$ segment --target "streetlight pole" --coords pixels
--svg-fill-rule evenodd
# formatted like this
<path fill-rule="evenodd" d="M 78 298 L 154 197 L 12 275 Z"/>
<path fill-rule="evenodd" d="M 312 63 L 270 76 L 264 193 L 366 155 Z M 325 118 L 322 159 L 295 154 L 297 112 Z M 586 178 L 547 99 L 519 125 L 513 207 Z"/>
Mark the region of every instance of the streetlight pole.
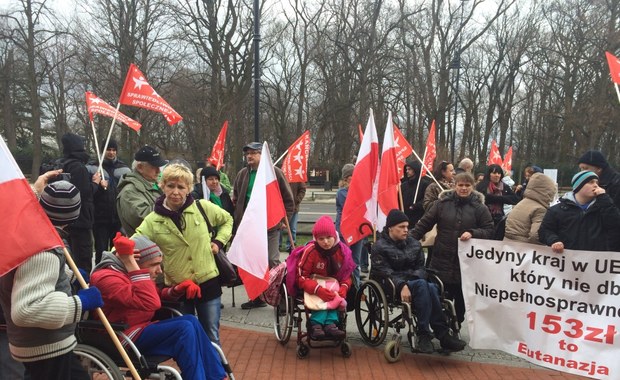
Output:
<path fill-rule="evenodd" d="M 254 45 L 254 141 L 260 142 L 259 125 L 259 104 L 260 82 L 260 56 L 259 52 L 260 42 L 260 17 L 259 0 L 254 0 L 253 6 L 254 16 L 254 35 L 253 39 Z"/>
<path fill-rule="evenodd" d="M 461 8 L 460 25 L 459 38 L 457 50 L 451 63 L 450 68 L 456 70 L 456 78 L 454 90 L 454 107 L 453 126 L 451 142 L 451 161 L 454 162 L 455 158 L 455 142 L 456 138 L 458 99 L 459 83 L 460 79 L 461 57 L 462 38 L 464 3 L 464 2 L 468 0 L 461 0 Z"/>

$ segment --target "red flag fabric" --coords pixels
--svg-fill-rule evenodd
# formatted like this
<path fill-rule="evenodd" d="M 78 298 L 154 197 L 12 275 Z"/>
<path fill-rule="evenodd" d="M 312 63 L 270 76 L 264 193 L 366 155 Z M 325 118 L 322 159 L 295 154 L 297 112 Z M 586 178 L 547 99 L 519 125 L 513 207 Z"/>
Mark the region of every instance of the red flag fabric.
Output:
<path fill-rule="evenodd" d="M 609 52 L 606 52 L 606 55 L 610 71 L 611 78 L 614 83 L 619 84 L 620 84 L 620 60 L 615 56 Z"/>
<path fill-rule="evenodd" d="M 377 199 L 378 205 L 377 222 L 376 224 L 377 230 L 382 230 L 385 225 L 387 216 L 390 210 L 399 208 L 398 195 L 398 185 L 400 181 L 400 177 L 398 173 L 397 147 L 395 143 L 394 133 L 394 129 L 392 121 L 392 115 L 389 111 L 388 119 L 384 135 L 380 168 Z"/>
<path fill-rule="evenodd" d="M 229 260 L 237 266 L 247 294 L 250 299 L 254 299 L 267 289 L 269 276 L 267 230 L 276 226 L 286 215 L 285 210 L 267 143 L 265 141 L 262 150 L 261 158 L 248 204 L 237 231 L 244 231 L 235 235 L 228 253 Z"/>
<path fill-rule="evenodd" d="M 510 146 L 505 156 L 502 164 L 502 168 L 505 174 L 506 175 L 507 175 L 511 172 L 512 168 L 512 155 L 513 153 L 512 146 Z"/>
<path fill-rule="evenodd" d="M 379 155 L 378 140 L 373 114 L 371 109 L 369 120 L 365 130 L 345 202 L 343 208 L 341 220 L 340 231 L 346 244 L 353 244 L 372 233 L 372 227 L 376 223 L 377 213 L 377 195 Z M 360 232 L 360 227 L 365 224 L 369 225 L 371 228 L 364 228 Z"/>
<path fill-rule="evenodd" d="M 362 144 L 363 138 L 364 133 L 363 133 L 361 124 L 358 124 L 358 133 L 359 137 L 360 145 Z"/>
<path fill-rule="evenodd" d="M 489 153 L 488 161 L 487 162 L 487 166 L 489 166 L 493 164 L 496 164 L 501 166 L 503 163 L 501 155 L 499 151 L 499 149 L 495 140 L 492 140 L 491 149 Z"/>
<path fill-rule="evenodd" d="M 223 125 L 219 133 L 214 145 L 210 156 L 208 160 L 219 172 L 224 163 L 225 145 L 228 125 L 228 121 L 226 120 Z"/>
<path fill-rule="evenodd" d="M 432 122 L 431 128 L 428 135 L 426 144 L 424 161 L 424 165 L 421 172 L 421 176 L 426 175 L 426 167 L 429 171 L 433 171 L 433 164 L 436 157 L 436 132 L 435 119 Z"/>
<path fill-rule="evenodd" d="M 0 226 L 3 236 L 0 251 L 0 276 L 4 275 L 21 264 L 34 254 L 57 247 L 62 247 L 63 243 L 49 219 L 39 204 L 33 191 L 15 161 L 3 139 L 0 137 L 0 193 L 0 208 L 4 214 L 0 220 Z M 32 231 L 37 231 L 33 235 Z"/>
<path fill-rule="evenodd" d="M 282 170 L 286 178 L 289 183 L 300 182 L 304 183 L 308 181 L 307 176 L 307 165 L 310 146 L 310 131 L 305 131 L 288 149 L 287 155 L 283 161 Z"/>
<path fill-rule="evenodd" d="M 98 114 L 109 117 L 114 118 L 116 113 L 116 120 L 126 125 L 130 128 L 136 131 L 139 131 L 142 125 L 138 122 L 130 118 L 119 111 L 101 99 L 91 92 L 85 92 L 86 102 L 88 114 L 91 121 L 93 120 L 93 114 Z"/>
<path fill-rule="evenodd" d="M 403 177 L 404 173 L 404 164 L 406 163 L 406 159 L 413 153 L 413 149 L 399 129 L 395 124 L 393 131 L 394 140 L 394 144 L 396 148 L 396 155 L 398 174 L 399 178 Z"/>
<path fill-rule="evenodd" d="M 181 116 L 150 86 L 145 77 L 133 62 L 129 68 L 119 101 L 122 104 L 151 110 L 163 114 L 169 125 L 173 125 L 182 120 Z"/>

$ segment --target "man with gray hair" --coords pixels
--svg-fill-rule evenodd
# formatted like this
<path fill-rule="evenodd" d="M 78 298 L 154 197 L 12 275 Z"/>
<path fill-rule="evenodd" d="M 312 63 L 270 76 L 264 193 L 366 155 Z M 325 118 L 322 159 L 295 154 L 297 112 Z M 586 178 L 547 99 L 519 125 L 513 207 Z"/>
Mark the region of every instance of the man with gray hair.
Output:
<path fill-rule="evenodd" d="M 118 215 L 123 229 L 128 236 L 134 235 L 136 229 L 147 215 L 153 211 L 154 204 L 156 199 L 163 194 L 162 190 L 158 187 L 157 182 L 161 167 L 169 162 L 162 159 L 159 152 L 155 149 L 149 146 L 144 146 L 135 154 L 131 172 L 124 175 L 118 185 L 118 194 L 116 201 Z"/>
<path fill-rule="evenodd" d="M 457 174 L 459 172 L 467 172 L 473 175 L 473 169 L 474 165 L 472 160 L 471 159 L 466 157 L 467 158 L 463 158 L 459 163 L 458 168 Z"/>

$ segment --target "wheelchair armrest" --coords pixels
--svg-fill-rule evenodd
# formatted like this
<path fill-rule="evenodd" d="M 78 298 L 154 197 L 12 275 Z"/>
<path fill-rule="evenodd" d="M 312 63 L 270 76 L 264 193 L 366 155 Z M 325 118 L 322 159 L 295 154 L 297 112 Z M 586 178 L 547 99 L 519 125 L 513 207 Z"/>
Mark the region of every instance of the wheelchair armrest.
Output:
<path fill-rule="evenodd" d="M 98 329 L 105 329 L 105 328 L 102 321 L 98 320 L 82 320 L 78 322 L 79 327 L 85 328 Z M 111 326 L 114 331 L 123 331 L 125 330 L 130 326 L 124 323 L 110 323 Z"/>

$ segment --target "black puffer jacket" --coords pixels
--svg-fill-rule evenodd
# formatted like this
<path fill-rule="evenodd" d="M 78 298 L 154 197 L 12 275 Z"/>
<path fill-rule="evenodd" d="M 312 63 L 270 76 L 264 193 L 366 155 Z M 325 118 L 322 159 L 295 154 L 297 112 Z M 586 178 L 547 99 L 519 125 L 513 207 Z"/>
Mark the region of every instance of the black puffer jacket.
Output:
<path fill-rule="evenodd" d="M 617 207 L 620 207 L 620 174 L 610 167 L 606 167 L 608 168 L 604 168 L 599 178 L 599 186 L 605 189 L 607 194 L 609 195 L 611 199 Z"/>
<path fill-rule="evenodd" d="M 491 239 L 494 233 L 494 226 L 489 210 L 484 204 L 484 197 L 481 193 L 474 191 L 467 198 L 462 198 L 456 195 L 455 190 L 445 190 L 439 196 L 439 200 L 433 204 L 429 210 L 416 225 L 411 233 L 415 239 L 420 239 L 437 224 L 437 235 L 429 268 L 436 270 L 442 281 L 448 284 L 460 284 L 461 280 L 460 268 L 458 256 L 458 245 L 459 237 L 466 231 L 470 232 L 474 238 Z"/>
<path fill-rule="evenodd" d="M 84 140 L 82 137 L 71 133 L 66 133 L 62 138 L 64 160 L 63 172 L 71 175 L 70 181 L 80 192 L 81 201 L 80 216 L 71 226 L 71 228 L 86 229 L 92 229 L 94 220 L 94 195 L 98 188 L 98 185 L 92 182 L 92 178 L 85 165 L 88 161 L 89 157 L 85 151 Z"/>
<path fill-rule="evenodd" d="M 372 246 L 370 279 L 380 279 L 389 278 L 395 283 L 397 295 L 408 281 L 418 279 L 427 279 L 424 263 L 425 263 L 424 255 L 421 249 L 421 243 L 409 236 L 405 241 L 396 241 L 390 238 L 388 233 L 385 231 L 380 234 L 379 240 Z"/>
<path fill-rule="evenodd" d="M 620 249 L 618 242 L 618 232 L 620 228 L 620 212 L 608 194 L 599 195 L 585 211 L 575 203 L 574 193 L 568 192 L 560 199 L 560 203 L 553 206 L 548 210 L 544 217 L 538 233 L 540 242 L 549 246 L 556 242 L 562 242 L 566 249 L 598 251 L 616 251 Z"/>
<path fill-rule="evenodd" d="M 430 183 L 430 180 L 425 176 L 420 180 L 419 174 L 421 173 L 421 165 L 418 161 L 405 164 L 404 176 L 401 180 L 401 186 L 402 198 L 404 205 L 403 210 L 408 217 L 410 226 L 413 226 L 423 216 L 424 212 L 423 202 L 426 189 Z M 406 168 L 411 167 L 414 171 L 415 175 L 412 177 L 407 177 Z M 418 181 L 420 181 L 419 189 L 418 186 Z M 415 197 L 417 188 L 417 197 Z"/>

